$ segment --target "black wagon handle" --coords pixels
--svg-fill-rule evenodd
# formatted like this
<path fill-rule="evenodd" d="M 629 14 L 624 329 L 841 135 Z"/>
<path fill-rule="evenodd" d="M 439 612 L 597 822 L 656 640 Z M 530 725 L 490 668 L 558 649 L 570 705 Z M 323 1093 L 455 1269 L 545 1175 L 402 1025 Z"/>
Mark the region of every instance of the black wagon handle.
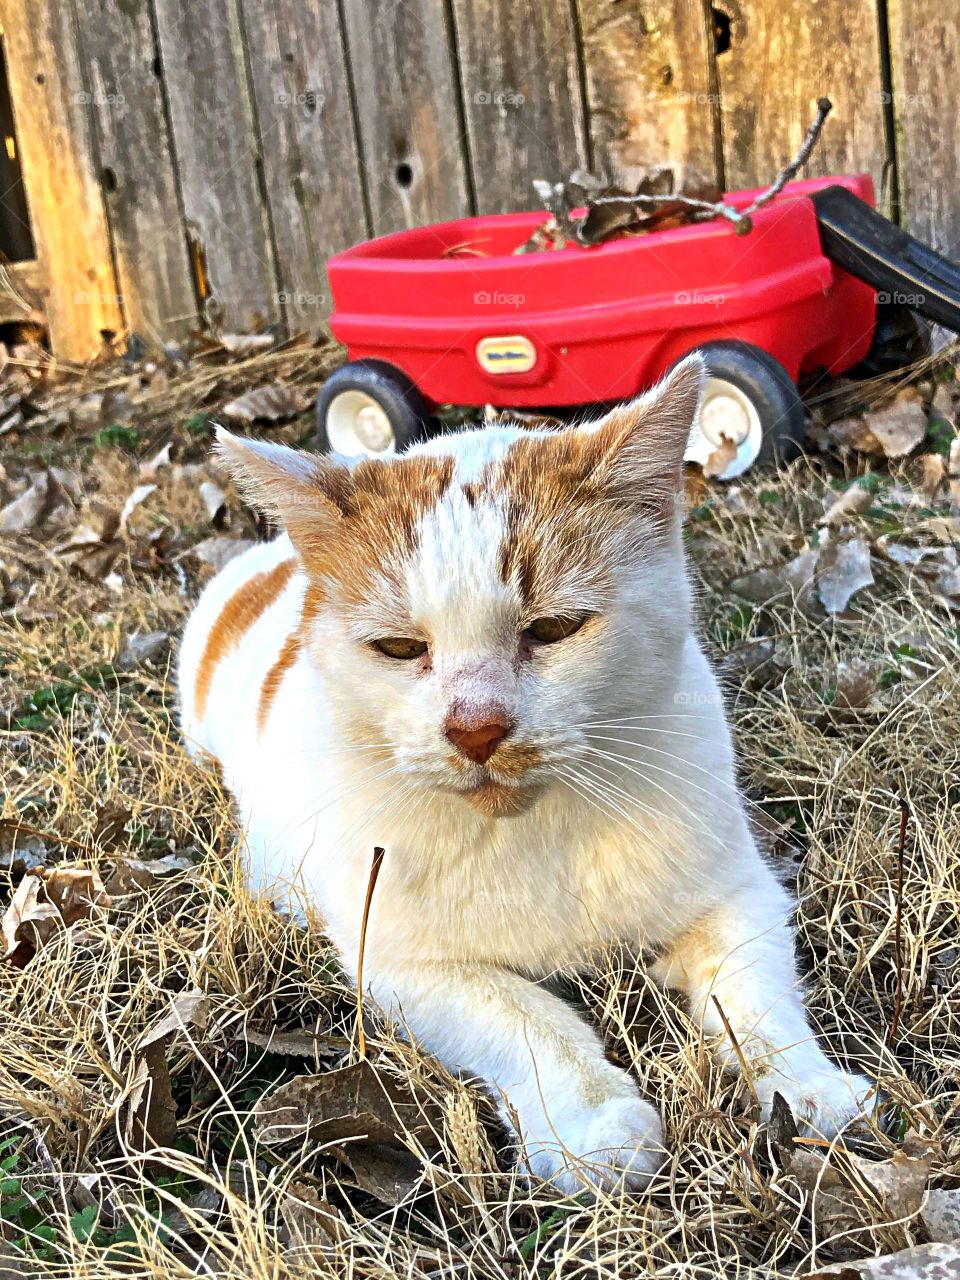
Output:
<path fill-rule="evenodd" d="M 960 267 L 889 221 L 846 188 L 835 184 L 816 192 L 810 197 L 816 209 L 823 250 L 826 256 L 853 275 L 928 318 L 956 332 L 960 332 Z"/>

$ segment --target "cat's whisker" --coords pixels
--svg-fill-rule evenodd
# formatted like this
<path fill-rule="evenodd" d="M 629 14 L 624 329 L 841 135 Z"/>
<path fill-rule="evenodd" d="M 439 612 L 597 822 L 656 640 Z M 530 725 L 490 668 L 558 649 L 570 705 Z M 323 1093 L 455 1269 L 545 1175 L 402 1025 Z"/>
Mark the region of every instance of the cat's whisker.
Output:
<path fill-rule="evenodd" d="M 659 813 L 651 808 L 649 812 L 662 821 L 668 821 L 681 827 L 691 834 L 695 834 L 695 828 L 682 818 L 676 816 Z M 675 801 L 676 797 L 666 788 L 646 777 L 644 781 L 650 786 L 663 793 L 669 799 Z M 709 829 L 702 820 L 691 813 L 696 823 L 696 828 L 701 833 L 710 834 Z M 606 759 L 611 758 L 610 753 L 600 752 L 594 749 L 586 748 L 594 754 L 601 755 Z M 608 766 L 597 765 L 594 761 L 594 767 L 603 769 L 607 772 L 617 774 Z M 626 796 L 638 803 L 627 791 L 617 788 Z"/>
<path fill-rule="evenodd" d="M 650 769 L 663 774 L 678 783 L 684 789 L 690 789 L 700 792 L 711 800 L 724 805 L 734 812 L 740 813 L 739 806 L 732 804 L 716 793 L 678 772 L 646 760 L 638 760 L 624 755 L 595 748 L 587 747 L 586 750 L 617 763 L 644 781 L 649 786 L 659 786 L 642 770 Z M 703 770 L 710 777 L 709 771 Z"/>
<path fill-rule="evenodd" d="M 675 863 L 676 859 L 663 845 L 652 839 L 649 827 L 641 824 L 611 796 L 604 781 L 584 769 L 577 773 L 573 774 L 578 784 L 585 787 L 591 792 L 607 802 L 616 814 L 631 824 L 655 850 L 670 861 Z M 560 775 L 569 782 L 570 775 L 569 770 L 563 770 Z M 662 816 L 651 810 L 646 814 L 664 820 Z M 641 808 L 640 803 L 633 797 L 629 797 L 629 802 Z"/>
<path fill-rule="evenodd" d="M 693 719 L 705 722 L 710 718 L 696 713 L 676 712 L 656 713 L 644 715 L 637 714 L 621 717 L 611 717 L 603 721 L 578 722 L 570 727 L 583 727 L 594 724 L 621 723 L 631 721 L 644 721 L 666 719 L 672 720 L 677 719 Z"/>
<path fill-rule="evenodd" d="M 667 757 L 691 768 L 715 781 L 716 775 L 708 769 L 687 758 L 635 741 L 597 735 L 597 741 L 619 742 L 636 749 Z M 736 813 L 742 812 L 740 806 L 730 802 L 713 790 L 703 787 L 675 771 L 648 761 L 637 762 L 662 773 L 688 787 L 701 792 Z M 767 816 L 757 803 L 741 793 L 742 804 L 750 806 Z M 627 765 L 629 758 L 617 753 L 602 753 Z M 587 748 L 593 750 L 600 750 L 596 748 Z"/>
<path fill-rule="evenodd" d="M 636 823 L 618 804 L 616 812 L 627 819 L 643 835 L 646 842 L 660 854 L 669 865 L 676 869 L 681 869 L 681 862 L 677 854 L 670 850 L 660 842 L 654 839 L 649 826 Z M 605 779 L 596 774 L 594 770 L 582 768 L 577 779 L 586 785 L 588 779 L 597 791 L 612 804 L 614 800 L 611 796 L 611 784 Z M 671 826 L 684 825 L 680 819 L 647 806 L 643 811 L 660 823 Z M 640 808 L 640 802 L 628 792 L 624 792 L 617 788 L 630 804 Z"/>
<path fill-rule="evenodd" d="M 672 737 L 685 738 L 715 746 L 722 741 L 719 737 L 689 733 L 685 730 L 642 725 L 625 724 L 614 721 L 597 721 L 578 724 L 570 727 L 586 730 L 609 728 L 619 732 L 640 735 L 651 733 L 665 734 Z M 760 758 L 739 746 L 736 755 L 745 760 Z"/>

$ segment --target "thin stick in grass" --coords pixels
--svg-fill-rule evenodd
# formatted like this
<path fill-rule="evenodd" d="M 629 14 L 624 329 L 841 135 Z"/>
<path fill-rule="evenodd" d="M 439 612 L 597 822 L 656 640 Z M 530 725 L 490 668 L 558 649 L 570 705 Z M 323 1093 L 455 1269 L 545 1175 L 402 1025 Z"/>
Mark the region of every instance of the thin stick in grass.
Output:
<path fill-rule="evenodd" d="M 364 1059 L 366 1055 L 366 1043 L 363 1025 L 363 966 L 366 938 L 369 916 L 373 895 L 385 853 L 385 848 L 375 845 L 365 898 L 361 925 L 357 971 L 357 982 L 356 986 L 357 1008 L 356 1023 L 357 1033 L 356 1040 L 359 1059 Z"/>
<path fill-rule="evenodd" d="M 743 1052 L 737 1037 L 716 994 L 711 993 L 711 997 L 739 1062 L 744 1079 L 755 1101 L 759 1101 L 754 1082 L 754 1074 Z"/>
<path fill-rule="evenodd" d="M 902 919 L 904 880 L 904 856 L 909 817 L 909 804 L 902 794 L 898 797 L 900 808 L 900 819 L 897 850 L 897 882 L 895 928 L 895 1001 L 888 1034 L 888 1044 L 893 1045 L 897 1035 L 902 1012 L 903 1000 L 903 986 Z"/>

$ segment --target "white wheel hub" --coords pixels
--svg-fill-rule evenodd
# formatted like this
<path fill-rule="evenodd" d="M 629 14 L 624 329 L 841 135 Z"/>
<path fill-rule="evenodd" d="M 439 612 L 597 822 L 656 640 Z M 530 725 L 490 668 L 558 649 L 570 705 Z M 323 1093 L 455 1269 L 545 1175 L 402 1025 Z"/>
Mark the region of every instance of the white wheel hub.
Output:
<path fill-rule="evenodd" d="M 692 428 L 684 459 L 705 466 L 718 450 L 736 449 L 726 467 L 715 477 L 721 480 L 730 480 L 742 474 L 753 464 L 759 454 L 763 439 L 763 427 L 757 410 L 750 396 L 733 383 L 720 377 L 708 376 L 699 415 Z"/>
<path fill-rule="evenodd" d="M 365 392 L 356 389 L 342 391 L 331 400 L 326 413 L 326 429 L 331 451 L 348 457 L 365 456 L 384 456 L 396 452 L 396 442 L 393 429 L 386 413 L 379 403 Z"/>

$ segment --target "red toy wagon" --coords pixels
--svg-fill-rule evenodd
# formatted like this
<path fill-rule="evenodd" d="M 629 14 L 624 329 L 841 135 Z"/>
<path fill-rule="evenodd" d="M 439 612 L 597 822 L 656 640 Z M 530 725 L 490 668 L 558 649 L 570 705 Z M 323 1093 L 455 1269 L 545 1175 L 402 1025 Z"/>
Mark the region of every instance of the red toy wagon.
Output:
<path fill-rule="evenodd" d="M 873 212 L 874 194 L 869 176 L 796 181 L 751 215 L 752 231 L 740 236 L 730 222 L 718 219 L 602 244 L 518 255 L 513 252 L 543 222 L 543 211 L 463 219 L 405 231 L 355 246 L 329 260 L 328 271 L 335 304 L 330 326 L 350 357 L 326 382 L 318 402 L 318 443 L 345 456 L 389 454 L 436 429 L 431 420 L 438 405 L 554 408 L 621 401 L 646 389 L 691 351 L 702 350 L 710 370 L 702 414 L 688 444 L 687 459 L 703 462 L 726 440 L 737 448 L 723 478 L 739 475 L 758 458 L 794 452 L 803 434 L 803 411 L 796 385 L 799 376 L 819 369 L 838 375 L 858 364 L 869 352 L 877 319 L 877 287 L 916 287 L 923 270 L 938 270 L 954 291 L 943 322 L 960 328 L 960 272 Z M 743 209 L 760 193 L 748 191 L 728 195 L 727 203 Z"/>

